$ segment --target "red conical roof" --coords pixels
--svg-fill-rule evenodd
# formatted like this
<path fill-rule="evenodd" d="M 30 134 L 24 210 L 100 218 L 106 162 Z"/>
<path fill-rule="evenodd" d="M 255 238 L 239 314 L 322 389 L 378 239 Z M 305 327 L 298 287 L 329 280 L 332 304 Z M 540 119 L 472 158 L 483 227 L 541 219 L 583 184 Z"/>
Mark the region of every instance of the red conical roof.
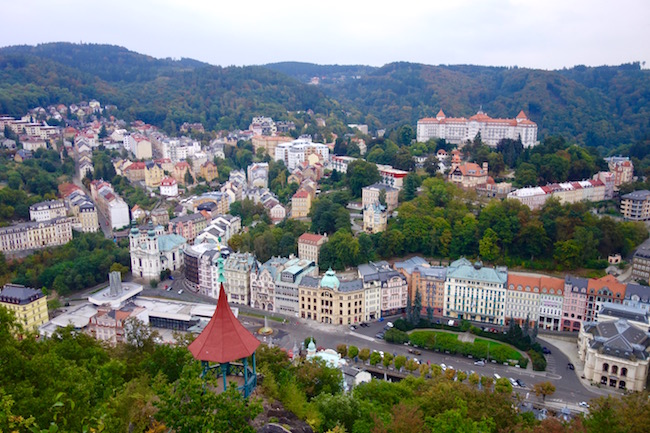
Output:
<path fill-rule="evenodd" d="M 225 363 L 248 357 L 255 352 L 261 342 L 241 324 L 231 311 L 223 285 L 221 285 L 217 306 L 214 314 L 206 327 L 201 333 L 188 347 L 194 358 L 198 360 L 219 363 Z"/>
<path fill-rule="evenodd" d="M 521 110 L 517 116 L 516 119 L 527 119 L 527 117 L 523 110 Z"/>

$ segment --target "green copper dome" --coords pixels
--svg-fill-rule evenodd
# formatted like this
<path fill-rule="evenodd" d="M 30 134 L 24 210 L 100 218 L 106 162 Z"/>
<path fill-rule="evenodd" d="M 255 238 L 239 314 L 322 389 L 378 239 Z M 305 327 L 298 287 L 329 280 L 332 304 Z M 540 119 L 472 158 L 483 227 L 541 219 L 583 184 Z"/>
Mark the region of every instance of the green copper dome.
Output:
<path fill-rule="evenodd" d="M 334 271 L 330 267 L 323 278 L 321 279 L 320 286 L 323 287 L 327 287 L 335 290 L 339 288 L 340 282 L 338 278 L 336 276 Z"/>

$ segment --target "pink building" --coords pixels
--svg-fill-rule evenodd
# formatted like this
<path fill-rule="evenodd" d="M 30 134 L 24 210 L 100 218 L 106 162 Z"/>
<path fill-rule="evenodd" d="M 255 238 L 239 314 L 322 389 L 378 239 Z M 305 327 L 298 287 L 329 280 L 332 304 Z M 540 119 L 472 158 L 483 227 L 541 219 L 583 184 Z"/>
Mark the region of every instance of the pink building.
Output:
<path fill-rule="evenodd" d="M 588 281 L 587 279 L 570 276 L 566 276 L 564 286 L 564 301 L 562 311 L 562 331 L 580 331 L 581 323 L 586 319 L 587 305 L 587 297 Z"/>

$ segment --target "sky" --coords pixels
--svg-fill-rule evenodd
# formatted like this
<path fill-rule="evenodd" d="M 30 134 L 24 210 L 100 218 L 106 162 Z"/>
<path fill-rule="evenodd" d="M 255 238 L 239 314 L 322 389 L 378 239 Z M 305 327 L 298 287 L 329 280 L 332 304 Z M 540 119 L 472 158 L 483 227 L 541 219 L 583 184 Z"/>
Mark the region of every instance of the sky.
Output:
<path fill-rule="evenodd" d="M 409 0 L 390 1 L 328 0 L 315 1 L 205 0 L 46 0 L 16 1 L 4 0 L 0 46 L 44 43 L 49 42 L 102 43 L 122 46 L 130 50 L 160 58 L 191 58 L 217 65 L 255 65 L 284 61 L 298 61 L 322 64 L 359 64 L 379 66 L 398 60 L 434 65 L 443 64 L 466 64 L 556 69 L 578 65 L 598 66 L 650 60 L 650 0 Z"/>

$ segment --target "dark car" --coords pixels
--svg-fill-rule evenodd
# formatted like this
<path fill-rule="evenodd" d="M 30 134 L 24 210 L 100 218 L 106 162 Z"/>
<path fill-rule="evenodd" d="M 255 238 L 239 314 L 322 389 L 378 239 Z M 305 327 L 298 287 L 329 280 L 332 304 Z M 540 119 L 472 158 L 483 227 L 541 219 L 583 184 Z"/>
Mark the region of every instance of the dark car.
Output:
<path fill-rule="evenodd" d="M 551 354 L 551 350 L 544 346 L 542 349 L 543 354 Z"/>
<path fill-rule="evenodd" d="M 520 387 L 525 388 L 526 386 L 525 382 L 519 379 L 516 380 L 517 383 Z"/>
<path fill-rule="evenodd" d="M 381 332 L 376 334 L 376 338 L 381 339 L 385 338 L 384 337 L 384 332 Z"/>
<path fill-rule="evenodd" d="M 369 325 L 368 323 L 364 322 L 360 323 L 360 326 L 363 327 L 368 327 Z"/>
<path fill-rule="evenodd" d="M 567 366 L 567 368 L 571 370 L 575 370 L 575 368 L 574 364 L 570 363 L 568 363 Z"/>

